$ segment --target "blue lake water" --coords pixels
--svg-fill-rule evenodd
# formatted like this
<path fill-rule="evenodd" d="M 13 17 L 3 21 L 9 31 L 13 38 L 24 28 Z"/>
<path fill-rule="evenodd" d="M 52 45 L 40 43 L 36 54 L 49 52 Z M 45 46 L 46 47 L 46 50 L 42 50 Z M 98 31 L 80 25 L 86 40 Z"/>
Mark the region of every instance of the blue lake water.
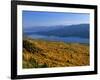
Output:
<path fill-rule="evenodd" d="M 73 37 L 65 37 L 51 36 L 47 36 L 41 35 L 34 34 L 30 35 L 27 35 L 30 37 L 34 39 L 40 39 L 54 41 L 61 41 L 66 42 L 79 43 L 88 43 L 89 45 L 89 39 L 87 38 Z"/>

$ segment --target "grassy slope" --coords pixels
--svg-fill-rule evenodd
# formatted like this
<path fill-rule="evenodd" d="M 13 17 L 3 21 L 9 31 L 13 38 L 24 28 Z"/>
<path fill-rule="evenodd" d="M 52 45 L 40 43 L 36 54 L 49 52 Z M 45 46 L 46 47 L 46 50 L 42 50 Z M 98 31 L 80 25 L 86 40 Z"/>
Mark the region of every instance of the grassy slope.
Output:
<path fill-rule="evenodd" d="M 58 67 L 73 66 L 78 66 L 89 65 L 89 45 L 80 44 L 76 43 L 72 43 L 56 42 L 52 41 L 38 40 L 26 39 L 28 40 L 23 40 L 23 45 L 24 43 L 23 48 L 23 68 L 39 68 L 43 67 L 41 68 L 46 67 Z"/>

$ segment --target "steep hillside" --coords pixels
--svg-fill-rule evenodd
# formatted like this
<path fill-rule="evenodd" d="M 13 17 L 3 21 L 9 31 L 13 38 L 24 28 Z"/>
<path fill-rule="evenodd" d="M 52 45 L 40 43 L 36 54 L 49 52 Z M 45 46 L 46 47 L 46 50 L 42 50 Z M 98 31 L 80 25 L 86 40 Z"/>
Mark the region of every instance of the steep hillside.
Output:
<path fill-rule="evenodd" d="M 23 68 L 38 68 L 53 67 L 61 67 L 76 66 L 84 66 L 89 65 L 89 45 L 85 44 L 73 43 L 66 43 L 62 42 L 48 41 L 43 40 L 31 39 L 24 39 L 23 42 Z"/>

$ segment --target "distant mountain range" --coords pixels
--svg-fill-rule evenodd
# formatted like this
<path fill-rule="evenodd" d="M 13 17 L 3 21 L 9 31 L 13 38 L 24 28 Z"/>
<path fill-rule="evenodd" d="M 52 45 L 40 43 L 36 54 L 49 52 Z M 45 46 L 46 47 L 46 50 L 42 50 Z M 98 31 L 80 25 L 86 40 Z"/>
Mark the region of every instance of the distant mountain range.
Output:
<path fill-rule="evenodd" d="M 30 32 L 28 31 L 27 32 L 24 32 L 26 35 L 29 35 L 29 34 L 38 34 L 38 35 L 44 35 L 44 36 L 58 36 L 58 37 L 81 37 L 81 38 L 89 38 L 89 24 L 78 24 L 79 25 L 59 26 L 57 27 L 57 26 L 56 27 L 43 27 L 40 29 L 39 30 L 37 29 L 37 31 L 35 31 L 35 29 L 33 28 L 33 32 L 31 28 L 31 31 Z M 46 29 L 46 28 L 48 28 Z M 37 27 L 38 28 L 38 27 Z M 45 28 L 45 29 L 44 29 Z"/>
<path fill-rule="evenodd" d="M 33 28 L 33 26 L 25 28 L 24 29 L 24 33 L 31 33 L 35 32 L 48 31 L 58 29 L 64 26 L 62 25 L 58 25 L 54 26 L 34 26 Z"/>

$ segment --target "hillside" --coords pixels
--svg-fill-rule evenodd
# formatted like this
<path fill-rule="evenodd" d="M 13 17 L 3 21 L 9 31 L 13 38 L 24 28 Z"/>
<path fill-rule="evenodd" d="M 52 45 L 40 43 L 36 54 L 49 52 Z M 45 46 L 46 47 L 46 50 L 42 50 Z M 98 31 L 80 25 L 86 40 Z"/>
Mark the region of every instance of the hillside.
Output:
<path fill-rule="evenodd" d="M 28 35 L 35 34 L 47 36 L 52 36 L 65 37 L 78 37 L 85 38 L 89 38 L 89 24 L 79 24 L 77 25 L 71 25 L 67 26 L 69 25 L 65 26 L 56 26 L 56 28 L 54 27 L 55 28 L 50 27 L 44 28 L 46 27 L 42 27 L 42 30 L 40 27 L 40 31 L 38 30 L 39 31 L 35 30 L 38 32 L 32 32 L 31 30 L 35 31 L 34 26 L 33 29 L 30 30 L 30 32 L 25 32 L 24 34 Z M 38 26 L 37 28 L 39 29 Z"/>
<path fill-rule="evenodd" d="M 89 65 L 89 45 L 86 44 L 72 43 L 57 42 L 53 41 L 40 40 L 34 39 L 27 39 L 29 38 L 23 40 L 23 68 L 38 68 L 53 67 L 61 67 L 76 66 L 82 66 Z"/>

